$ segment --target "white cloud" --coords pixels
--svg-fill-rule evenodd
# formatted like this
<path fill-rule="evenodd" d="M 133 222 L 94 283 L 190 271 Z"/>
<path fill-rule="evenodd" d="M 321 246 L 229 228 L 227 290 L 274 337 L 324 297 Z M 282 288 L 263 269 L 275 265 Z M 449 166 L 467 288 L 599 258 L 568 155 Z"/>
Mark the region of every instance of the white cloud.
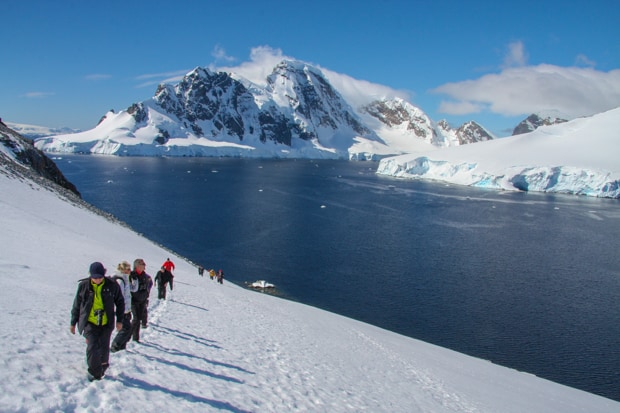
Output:
<path fill-rule="evenodd" d="M 439 111 L 446 114 L 461 115 L 485 111 L 506 116 L 517 116 L 535 113 L 547 113 L 570 118 L 592 115 L 620 106 L 620 70 L 605 72 L 597 71 L 592 67 L 596 64 L 583 54 L 577 56 L 576 63 L 579 67 L 563 67 L 547 64 L 542 64 L 535 66 L 527 66 L 528 54 L 522 41 L 516 41 L 508 45 L 508 51 L 503 61 L 501 73 L 488 74 L 476 79 L 444 84 L 436 88 L 430 92 L 447 95 L 448 99 L 440 102 Z"/>
<path fill-rule="evenodd" d="M 591 68 L 563 67 L 545 64 L 535 66 L 516 67 L 504 69 L 498 74 L 488 74 L 477 79 L 445 84 L 433 90 L 434 93 L 447 95 L 453 101 L 440 104 L 445 114 L 455 114 L 476 113 L 482 108 L 494 113 L 510 116 L 514 116 L 538 112 L 554 112 L 570 118 L 589 115 L 605 111 L 620 106 L 620 70 L 602 72 Z M 463 112 L 469 105 L 472 112 Z"/>
<path fill-rule="evenodd" d="M 31 98 L 44 98 L 55 95 L 55 93 L 51 92 L 30 92 L 23 94 L 22 97 Z"/>
<path fill-rule="evenodd" d="M 220 46 L 221 45 L 216 45 L 213 50 L 211 54 L 215 59 L 217 61 L 221 61 L 232 62 L 236 60 L 236 58 L 227 55 L 225 49 Z"/>
<path fill-rule="evenodd" d="M 331 83 L 343 96 L 352 106 L 357 107 L 367 104 L 376 99 L 400 97 L 408 101 L 410 97 L 409 93 L 393 89 L 387 86 L 373 83 L 363 80 L 356 79 L 347 75 L 334 72 L 327 69 L 321 68 L 321 70 Z"/>
<path fill-rule="evenodd" d="M 504 58 L 503 67 L 507 68 L 512 67 L 526 66 L 529 57 L 522 42 L 518 41 L 508 44 L 508 52 Z"/>
<path fill-rule="evenodd" d="M 149 74 L 138 75 L 135 79 L 145 81 L 136 86 L 138 88 L 146 87 L 155 85 L 159 85 L 161 83 L 176 83 L 180 82 L 185 75 L 192 70 L 186 69 L 182 69 L 180 70 Z"/>
<path fill-rule="evenodd" d="M 258 85 L 264 85 L 266 82 L 266 77 L 272 72 L 274 67 L 281 61 L 285 59 L 292 59 L 292 58 L 285 56 L 280 49 L 275 49 L 268 46 L 261 46 L 251 49 L 250 61 L 244 62 L 237 66 L 233 67 L 229 66 L 219 67 L 215 68 L 215 70 L 235 73 L 245 78 Z"/>
<path fill-rule="evenodd" d="M 311 64 L 320 69 L 330 82 L 345 98 L 350 103 L 354 106 L 366 104 L 372 100 L 384 97 L 400 97 L 407 100 L 410 96 L 407 92 L 395 90 L 389 87 L 373 83 L 363 80 L 359 80 L 343 74 L 337 73 L 314 64 Z M 274 67 L 284 59 L 299 60 L 285 55 L 280 49 L 275 49 L 268 46 L 262 46 L 251 49 L 250 61 L 242 63 L 235 67 L 222 67 L 214 68 L 214 70 L 233 72 L 245 78 L 258 85 L 265 85 L 267 76 L 272 72 Z"/>
<path fill-rule="evenodd" d="M 579 54 L 576 58 L 574 63 L 578 66 L 594 67 L 597 63 L 591 60 L 584 54 Z"/>

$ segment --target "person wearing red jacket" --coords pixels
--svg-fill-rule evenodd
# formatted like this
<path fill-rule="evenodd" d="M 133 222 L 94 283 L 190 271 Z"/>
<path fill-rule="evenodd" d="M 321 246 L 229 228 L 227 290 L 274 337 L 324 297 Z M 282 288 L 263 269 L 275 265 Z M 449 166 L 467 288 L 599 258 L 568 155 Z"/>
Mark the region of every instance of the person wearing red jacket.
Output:
<path fill-rule="evenodd" d="M 169 259 L 171 258 L 167 258 L 165 262 L 162 265 L 163 268 L 169 272 L 172 273 L 175 268 L 175 267 L 174 263 Z"/>

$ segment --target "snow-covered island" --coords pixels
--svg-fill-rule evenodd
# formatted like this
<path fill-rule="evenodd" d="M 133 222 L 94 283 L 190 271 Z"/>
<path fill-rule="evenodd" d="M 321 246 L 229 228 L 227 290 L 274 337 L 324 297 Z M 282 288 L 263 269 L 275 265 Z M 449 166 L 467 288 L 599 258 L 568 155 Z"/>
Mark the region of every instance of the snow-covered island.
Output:
<path fill-rule="evenodd" d="M 620 198 L 620 107 L 591 117 L 577 119 L 564 123 L 541 127 L 530 133 L 468 145 L 421 152 L 381 159 L 376 173 L 397 177 L 431 179 L 449 183 L 495 189 L 537 191 L 584 195 L 600 197 Z"/>
<path fill-rule="evenodd" d="M 0 236 L 2 243 L 0 270 L 1 335 L 0 412 L 117 412 L 121 411 L 202 412 L 419 412 L 536 413 L 620 412 L 620 403 L 429 344 L 312 307 L 248 290 L 227 282 L 221 285 L 199 276 L 196 266 L 96 211 L 70 192 L 57 190 L 54 184 L 43 179 L 32 179 L 31 169 L 20 164 L 14 153 L 26 144 L 13 141 L 11 133 L 0 129 Z M 112 354 L 110 368 L 101 382 L 87 382 L 84 338 L 69 333 L 70 310 L 79 279 L 86 277 L 90 262 L 102 261 L 110 274 L 120 260 L 131 260 L 142 257 L 152 275 L 169 256 L 176 264 L 174 289 L 164 301 L 151 296 L 149 328 L 143 331 L 141 344 L 130 342 L 126 351 Z"/>

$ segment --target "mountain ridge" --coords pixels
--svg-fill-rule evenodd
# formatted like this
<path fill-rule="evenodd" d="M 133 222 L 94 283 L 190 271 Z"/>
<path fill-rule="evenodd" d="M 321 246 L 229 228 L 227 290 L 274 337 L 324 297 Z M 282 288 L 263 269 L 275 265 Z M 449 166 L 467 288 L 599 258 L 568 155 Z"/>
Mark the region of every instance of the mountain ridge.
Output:
<path fill-rule="evenodd" d="M 333 85 L 318 67 L 300 61 L 283 59 L 266 78 L 264 87 L 232 73 L 215 72 L 208 68 L 198 67 L 189 72 L 176 84 L 160 84 L 152 98 L 131 104 L 125 111 L 107 113 L 93 130 L 71 134 L 63 134 L 37 139 L 37 147 L 48 152 L 66 152 L 154 156 L 227 156 L 311 158 L 376 159 L 422 148 L 457 146 L 496 138 L 473 120 L 454 130 L 445 122 L 436 124 L 419 108 L 400 98 L 384 97 L 369 99 L 370 103 L 355 108 Z"/>

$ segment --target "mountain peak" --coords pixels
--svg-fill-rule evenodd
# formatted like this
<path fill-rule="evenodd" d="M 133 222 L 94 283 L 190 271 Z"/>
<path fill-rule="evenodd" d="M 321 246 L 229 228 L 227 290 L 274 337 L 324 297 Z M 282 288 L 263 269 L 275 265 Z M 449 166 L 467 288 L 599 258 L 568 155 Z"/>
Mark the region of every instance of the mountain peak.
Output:
<path fill-rule="evenodd" d="M 337 158 L 373 158 L 403 153 L 426 145 L 451 146 L 487 139 L 482 132 L 473 132 L 462 140 L 436 127 L 424 112 L 402 98 L 386 98 L 375 100 L 363 107 L 354 108 L 318 67 L 298 60 L 283 59 L 277 63 L 265 79 L 265 83 L 257 84 L 237 74 L 197 67 L 190 71 L 177 84 L 161 83 L 151 99 L 134 103 L 119 114 L 109 113 L 95 129 L 71 136 L 50 137 L 37 142 L 37 147 L 50 151 L 56 150 L 129 155 L 203 156 L 219 156 L 227 154 L 235 156 Z"/>
<path fill-rule="evenodd" d="M 516 135 L 528 133 L 533 131 L 542 126 L 547 126 L 567 122 L 567 119 L 551 116 L 542 117 L 545 115 L 537 114 L 532 114 L 518 124 L 514 129 L 512 135 Z"/>

